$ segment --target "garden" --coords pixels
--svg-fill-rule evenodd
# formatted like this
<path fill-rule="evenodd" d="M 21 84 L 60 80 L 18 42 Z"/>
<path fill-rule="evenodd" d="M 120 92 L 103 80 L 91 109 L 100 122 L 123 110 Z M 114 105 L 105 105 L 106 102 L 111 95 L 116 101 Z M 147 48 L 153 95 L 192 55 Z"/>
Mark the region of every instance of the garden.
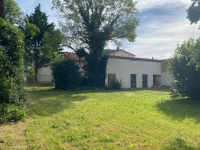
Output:
<path fill-rule="evenodd" d="M 0 149 L 71 149 L 87 150 L 120 149 L 194 149 L 200 149 L 200 102 L 194 99 L 180 98 L 171 98 L 170 95 L 169 87 L 145 89 L 108 90 L 78 90 L 70 91 L 56 90 L 52 87 L 25 87 L 28 94 L 28 110 L 27 115 L 23 120 L 16 123 L 9 123 L 0 126 Z"/>

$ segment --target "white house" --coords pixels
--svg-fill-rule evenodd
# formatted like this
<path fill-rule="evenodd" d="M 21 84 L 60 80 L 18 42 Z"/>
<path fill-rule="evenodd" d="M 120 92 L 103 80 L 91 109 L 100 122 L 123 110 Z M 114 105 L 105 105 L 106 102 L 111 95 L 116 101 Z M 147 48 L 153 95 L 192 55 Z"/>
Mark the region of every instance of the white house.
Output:
<path fill-rule="evenodd" d="M 154 86 L 170 86 L 173 81 L 173 79 L 170 75 L 166 73 L 167 67 L 167 60 L 161 60 L 142 58 L 137 58 L 135 55 L 120 49 L 116 50 L 110 50 L 110 57 L 108 60 L 107 69 L 106 74 L 107 74 L 105 82 L 109 87 L 115 79 L 121 80 L 123 84 L 123 88 L 139 88 L 146 87 L 150 88 Z M 38 69 L 38 81 L 41 82 L 51 82 L 53 78 L 51 73 L 50 66 L 44 66 Z M 85 63 L 84 60 L 79 60 L 76 54 L 67 52 L 63 54 L 65 55 L 65 57 L 75 61 L 78 66 L 79 64 L 80 70 L 81 71 L 83 75 L 83 71 L 82 68 Z"/>

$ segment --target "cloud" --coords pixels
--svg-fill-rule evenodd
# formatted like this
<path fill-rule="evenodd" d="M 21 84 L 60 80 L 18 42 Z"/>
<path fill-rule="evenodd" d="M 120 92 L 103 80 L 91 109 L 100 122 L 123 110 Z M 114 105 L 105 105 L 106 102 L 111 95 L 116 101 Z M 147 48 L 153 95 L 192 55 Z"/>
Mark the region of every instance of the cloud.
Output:
<path fill-rule="evenodd" d="M 186 11 L 191 4 L 191 0 L 139 0 L 136 6 L 140 12 L 136 15 L 140 18 L 140 23 L 136 31 L 137 35 L 136 41 L 134 43 L 124 42 L 122 48 L 134 54 L 139 57 L 145 57 L 149 58 L 153 57 L 156 59 L 163 59 L 168 58 L 172 54 L 178 43 L 182 43 L 186 40 L 193 38 L 197 38 L 199 35 L 198 25 L 194 24 L 190 26 L 190 22 L 186 18 L 187 14 Z M 49 22 L 53 22 L 57 24 L 58 19 L 55 17 L 54 13 L 51 9 L 52 5 L 51 0 L 27 0 L 29 1 L 21 0 L 15 0 L 26 14 L 29 14 L 33 12 L 36 5 L 39 3 L 41 4 L 41 8 L 49 17 Z M 107 46 L 111 48 L 116 48 L 116 46 L 112 43 Z"/>

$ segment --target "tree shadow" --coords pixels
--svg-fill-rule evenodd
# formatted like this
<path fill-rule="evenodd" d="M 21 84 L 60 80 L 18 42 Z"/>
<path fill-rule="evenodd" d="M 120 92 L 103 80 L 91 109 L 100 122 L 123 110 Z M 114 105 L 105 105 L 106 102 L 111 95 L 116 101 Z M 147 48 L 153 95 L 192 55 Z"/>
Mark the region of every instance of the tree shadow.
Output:
<path fill-rule="evenodd" d="M 82 101 L 88 98 L 86 95 L 77 95 L 72 92 L 61 91 L 57 91 L 52 89 L 44 89 L 42 90 L 37 90 L 29 91 L 28 94 L 29 103 L 28 108 L 28 115 L 32 117 L 33 116 L 37 115 L 38 116 L 50 116 L 60 112 L 66 109 L 69 109 L 74 107 L 74 106 L 73 102 L 78 101 Z"/>
<path fill-rule="evenodd" d="M 200 147 L 198 147 L 198 148 L 187 144 L 184 140 L 180 138 L 177 138 L 175 139 L 169 143 L 170 144 L 162 148 L 164 150 L 199 150 Z"/>
<path fill-rule="evenodd" d="M 183 121 L 184 119 L 189 118 L 194 119 L 198 124 L 200 121 L 200 101 L 192 99 L 186 98 L 178 98 L 180 99 L 176 99 L 166 100 L 162 101 L 155 106 L 157 106 L 159 111 L 161 111 L 167 115 L 172 117 L 172 119 L 175 119 L 179 121 Z"/>

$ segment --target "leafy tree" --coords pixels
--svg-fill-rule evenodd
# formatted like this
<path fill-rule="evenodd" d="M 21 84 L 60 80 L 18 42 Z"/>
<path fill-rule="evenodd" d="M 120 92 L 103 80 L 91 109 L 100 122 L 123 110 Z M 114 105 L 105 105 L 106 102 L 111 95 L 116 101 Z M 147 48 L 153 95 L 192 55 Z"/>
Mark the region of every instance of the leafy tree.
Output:
<path fill-rule="evenodd" d="M 41 11 L 40 5 L 38 5 L 35 9 L 34 13 L 33 13 L 29 16 L 27 15 L 26 23 L 24 27 L 21 27 L 25 35 L 25 58 L 26 66 L 32 66 L 35 70 L 35 76 L 37 76 L 38 71 L 37 71 L 39 66 L 43 65 L 50 62 L 54 57 L 54 52 L 56 52 L 60 51 L 60 50 L 59 46 L 63 38 L 60 31 L 57 29 L 55 29 L 55 27 L 53 23 L 48 23 L 48 18 L 45 13 Z"/>
<path fill-rule="evenodd" d="M 135 3 L 131 0 L 75 0 L 71 1 L 67 0 L 53 0 L 54 8 L 58 10 L 58 13 L 63 20 L 60 20 L 60 24 L 62 28 L 62 32 L 64 33 L 68 40 L 65 44 L 71 49 L 75 50 L 80 57 L 85 57 L 87 63 L 86 68 L 88 78 L 90 78 L 92 83 L 97 86 L 102 86 L 105 81 L 105 77 L 106 67 L 108 56 L 106 56 L 104 52 L 104 48 L 107 42 L 110 41 L 118 42 L 120 38 L 121 39 L 127 39 L 131 42 L 133 42 L 136 36 L 135 31 L 138 21 L 134 16 L 137 11 L 135 7 Z"/>
<path fill-rule="evenodd" d="M 23 85 L 24 81 L 23 71 L 22 66 L 23 68 L 23 56 L 24 52 L 23 45 L 24 47 L 23 37 L 23 33 L 17 28 L 7 22 L 1 18 L 0 19 L 0 72 L 0 123 L 9 121 L 14 120 L 18 120 L 22 117 L 23 117 L 25 112 L 24 112 L 23 108 L 26 101 L 26 98 L 25 93 L 23 88 L 24 84 Z"/>
<path fill-rule="evenodd" d="M 193 39 L 188 40 L 190 41 L 185 41 L 182 45 L 178 45 L 174 53 L 169 62 L 169 70 L 170 72 L 174 77 L 177 82 L 176 87 L 179 93 L 183 96 L 187 96 L 193 98 L 200 98 L 200 92 L 199 94 L 200 84 L 200 69 L 197 68 L 198 65 L 199 67 L 199 60 L 198 62 L 193 59 L 195 57 L 196 57 L 200 58 L 200 38 L 199 38 L 195 40 Z"/>
<path fill-rule="evenodd" d="M 61 60 L 63 61 L 59 61 L 55 62 L 52 68 L 52 73 L 55 80 L 55 88 L 57 89 L 61 89 L 66 90 L 75 88 L 80 82 L 80 77 L 79 66 L 78 66 L 71 60 Z"/>
<path fill-rule="evenodd" d="M 4 0 L 5 8 L 5 14 L 6 20 L 12 24 L 20 24 L 22 20 L 23 16 L 23 12 L 22 11 L 18 5 L 14 0 Z"/>

